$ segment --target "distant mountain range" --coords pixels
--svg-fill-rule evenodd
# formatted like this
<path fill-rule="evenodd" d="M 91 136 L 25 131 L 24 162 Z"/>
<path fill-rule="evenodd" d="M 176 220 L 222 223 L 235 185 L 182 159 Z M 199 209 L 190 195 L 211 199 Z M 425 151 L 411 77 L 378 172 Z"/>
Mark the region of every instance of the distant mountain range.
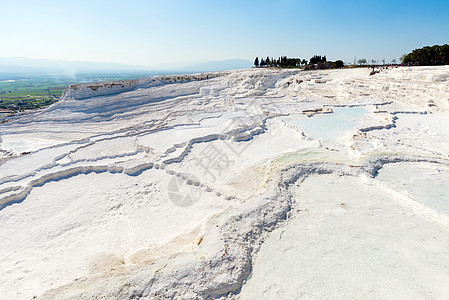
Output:
<path fill-rule="evenodd" d="M 173 68 L 181 71 L 196 72 L 201 72 L 218 71 L 238 69 L 244 69 L 252 67 L 252 62 L 247 60 L 239 59 L 232 59 L 228 60 L 221 60 L 217 61 L 201 62 L 185 66 L 186 67 Z"/>
<path fill-rule="evenodd" d="M 236 69 L 242 69 L 251 67 L 252 63 L 246 60 L 238 59 L 192 63 L 192 64 L 187 63 L 171 64 L 166 66 L 162 65 L 153 68 L 133 65 L 115 63 L 99 62 L 77 61 L 67 61 L 43 59 L 35 59 L 20 57 L 10 57 L 8 58 L 0 57 L 0 73 L 23 74 L 48 74 L 57 73 L 62 74 L 93 73 L 114 73 L 145 72 L 158 73 L 159 71 L 164 73 L 171 72 L 179 73 L 182 72 L 201 72 L 218 71 Z"/>

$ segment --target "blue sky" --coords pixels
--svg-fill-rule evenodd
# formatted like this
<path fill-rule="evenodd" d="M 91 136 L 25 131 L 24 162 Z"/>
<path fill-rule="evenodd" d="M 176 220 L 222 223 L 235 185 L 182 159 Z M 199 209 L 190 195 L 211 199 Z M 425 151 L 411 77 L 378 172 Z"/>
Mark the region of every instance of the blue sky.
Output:
<path fill-rule="evenodd" d="M 101 61 L 151 66 L 177 62 L 220 60 L 238 58 L 253 60 L 255 56 L 277 56 L 284 55 L 309 59 L 314 54 L 327 55 L 328 59 L 342 59 L 347 62 L 353 61 L 355 57 L 388 61 L 421 46 L 449 43 L 449 0 L 439 1 L 358 1 L 302 0 L 252 1 L 174 0 L 148 1 L 138 0 L 117 1 L 94 0 L 60 1 L 0 0 L 0 25 L 2 29 L 2 42 L 0 46 L 0 57 L 18 56 L 49 59 Z"/>

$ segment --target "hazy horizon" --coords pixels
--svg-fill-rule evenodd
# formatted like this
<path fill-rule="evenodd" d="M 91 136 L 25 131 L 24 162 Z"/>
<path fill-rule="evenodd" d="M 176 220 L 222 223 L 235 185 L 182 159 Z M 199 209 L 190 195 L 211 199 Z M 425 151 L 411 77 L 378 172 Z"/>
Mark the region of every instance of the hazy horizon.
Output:
<path fill-rule="evenodd" d="M 58 60 L 50 59 L 35 59 L 23 57 L 0 57 L 0 74 L 29 74 L 42 73 L 49 76 L 52 73 L 72 75 L 86 73 L 134 73 L 138 72 L 152 74 L 167 74 L 172 73 L 174 74 L 186 72 L 200 72 L 219 71 L 237 69 L 244 69 L 252 66 L 252 62 L 248 60 L 235 59 L 229 60 L 207 61 L 198 61 L 173 63 L 151 67 L 124 64 L 112 62 L 73 61 Z"/>
<path fill-rule="evenodd" d="M 445 1 L 422 2 L 418 1 L 300 1 L 285 0 L 279 1 L 229 1 L 219 3 L 197 0 L 187 2 L 176 0 L 167 2 L 130 0 L 124 6 L 122 2 L 101 0 L 93 2 L 81 0 L 75 4 L 48 0 L 38 1 L 25 0 L 18 2 L 7 2 L 2 4 L 3 15 L 0 19 L 0 26 L 9 29 L 4 31 L 4 43 L 0 49 L 0 57 L 26 57 L 36 59 L 51 59 L 71 61 L 110 62 L 154 68 L 175 63 L 216 61 L 233 59 L 254 60 L 254 57 L 277 57 L 283 55 L 308 59 L 314 55 L 326 55 L 330 60 L 341 59 L 346 62 L 352 62 L 355 57 L 360 58 L 391 61 L 412 50 L 423 46 L 448 43 L 445 39 L 449 34 L 449 3 Z"/>

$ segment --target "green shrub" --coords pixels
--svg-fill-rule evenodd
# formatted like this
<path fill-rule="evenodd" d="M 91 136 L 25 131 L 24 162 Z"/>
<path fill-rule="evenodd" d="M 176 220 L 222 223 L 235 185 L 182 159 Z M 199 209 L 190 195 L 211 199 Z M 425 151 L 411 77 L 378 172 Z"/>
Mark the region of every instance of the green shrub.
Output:
<path fill-rule="evenodd" d="M 340 68 L 344 67 L 344 62 L 342 60 L 338 60 L 334 62 L 334 68 Z"/>

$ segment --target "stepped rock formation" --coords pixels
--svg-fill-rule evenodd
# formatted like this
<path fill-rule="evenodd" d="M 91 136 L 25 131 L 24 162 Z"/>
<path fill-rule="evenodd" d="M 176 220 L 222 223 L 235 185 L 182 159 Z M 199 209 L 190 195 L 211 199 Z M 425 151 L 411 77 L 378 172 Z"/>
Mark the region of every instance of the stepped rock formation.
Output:
<path fill-rule="evenodd" d="M 0 299 L 149 299 L 160 298 L 191 299 L 206 298 L 273 299 L 277 297 L 344 298 L 447 298 L 449 282 L 449 117 L 449 66 L 387 69 L 371 77 L 368 69 L 353 69 L 313 71 L 257 69 L 186 75 L 159 76 L 127 81 L 75 84 L 65 90 L 60 101 L 43 110 L 19 116 L 0 126 Z"/>

